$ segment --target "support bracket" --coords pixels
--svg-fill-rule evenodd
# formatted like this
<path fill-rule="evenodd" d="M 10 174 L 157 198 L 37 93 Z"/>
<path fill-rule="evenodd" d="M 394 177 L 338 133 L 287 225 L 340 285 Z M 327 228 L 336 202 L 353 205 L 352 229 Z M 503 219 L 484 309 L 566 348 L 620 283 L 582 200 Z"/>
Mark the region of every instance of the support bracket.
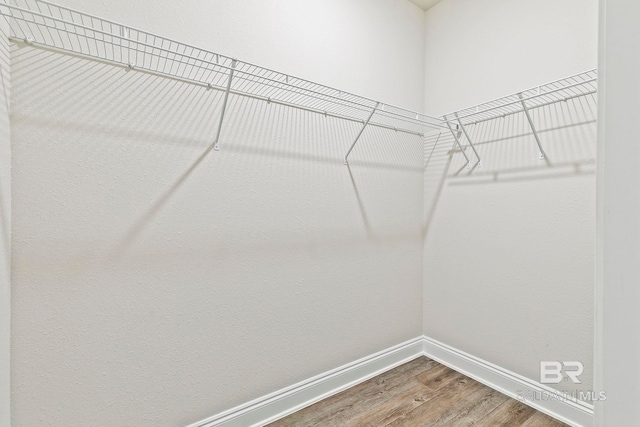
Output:
<path fill-rule="evenodd" d="M 451 126 L 451 124 L 448 119 L 446 115 L 445 114 L 444 118 L 447 125 L 458 147 L 466 160 L 466 167 L 469 168 L 471 167 L 470 161 L 461 144 L 458 138 L 458 137 Z"/>
<path fill-rule="evenodd" d="M 530 115 L 529 111 L 523 98 L 522 93 L 519 93 L 518 96 L 522 105 L 523 109 L 532 131 L 536 141 L 538 147 L 540 152 L 539 159 L 544 161 L 546 155 L 543 149 L 538 135 L 532 119 Z"/>
<path fill-rule="evenodd" d="M 478 167 L 482 167 L 482 160 L 474 146 L 471 139 L 464 126 L 462 122 L 459 118 L 457 113 L 455 113 L 455 116 L 458 123 L 460 127 L 475 155 L 478 160 Z"/>
<path fill-rule="evenodd" d="M 217 133 L 213 143 L 214 145 L 214 150 L 219 151 L 219 140 L 220 136 L 227 105 L 232 82 L 234 75 L 235 69 L 237 65 L 237 60 L 232 60 L 231 66 L 225 92 L 221 113 L 218 126 Z"/>
<path fill-rule="evenodd" d="M 344 164 L 347 165 L 348 163 L 348 157 L 351 152 L 355 146 L 371 119 L 377 110 L 380 104 L 378 101 L 375 106 L 361 128 L 354 141 L 346 154 L 344 158 Z"/>

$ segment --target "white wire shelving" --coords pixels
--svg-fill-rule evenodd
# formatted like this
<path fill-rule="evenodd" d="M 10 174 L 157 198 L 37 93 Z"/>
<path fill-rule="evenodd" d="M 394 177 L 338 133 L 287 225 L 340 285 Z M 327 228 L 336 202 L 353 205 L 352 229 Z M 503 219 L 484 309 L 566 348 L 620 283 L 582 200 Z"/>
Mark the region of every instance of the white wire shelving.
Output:
<path fill-rule="evenodd" d="M 542 159 L 547 158 L 529 110 L 595 93 L 597 89 L 597 70 L 591 70 L 471 107 L 437 117 L 395 106 L 239 60 L 61 6 L 42 0 L 0 0 L 0 13 L 7 21 L 12 41 L 121 66 L 206 87 L 224 93 L 217 129 L 212 146 L 218 150 L 229 94 L 238 95 L 359 123 L 360 128 L 344 158 L 344 164 L 368 125 L 421 136 L 429 129 L 449 130 L 467 163 L 467 167 L 471 167 L 471 160 L 463 148 L 462 134 L 477 159 L 477 164 L 482 167 L 482 161 L 467 131 L 468 126 L 524 112 L 530 126 Z"/>
<path fill-rule="evenodd" d="M 388 104 L 276 71 L 150 33 L 41 0 L 0 0 L 0 14 L 7 20 L 12 41 L 110 63 L 199 85 L 225 92 L 216 138 L 213 142 L 217 151 L 229 94 L 239 95 L 360 123 L 361 127 L 346 156 L 345 161 L 367 125 L 423 136 L 426 129 L 447 128 L 442 119 Z"/>
<path fill-rule="evenodd" d="M 543 161 L 546 157 L 543 145 L 531 115 L 530 111 L 542 107 L 597 93 L 597 70 L 593 69 L 520 92 L 503 97 L 471 107 L 446 114 L 442 117 L 453 136 L 456 144 L 466 159 L 467 167 L 471 167 L 471 161 L 462 146 L 462 134 L 477 160 L 477 165 L 482 166 L 482 161 L 467 130 L 468 126 L 517 114 L 523 113 L 526 117 L 539 150 L 539 158 Z"/>

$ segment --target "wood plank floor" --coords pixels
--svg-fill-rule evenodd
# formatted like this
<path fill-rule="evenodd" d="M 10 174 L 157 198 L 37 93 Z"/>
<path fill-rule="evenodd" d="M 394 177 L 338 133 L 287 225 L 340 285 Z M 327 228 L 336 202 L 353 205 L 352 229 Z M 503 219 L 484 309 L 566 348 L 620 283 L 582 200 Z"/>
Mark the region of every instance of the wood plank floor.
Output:
<path fill-rule="evenodd" d="M 558 427 L 566 425 L 453 370 L 425 357 L 420 357 L 342 392 L 268 425 L 268 427 L 297 426 L 348 427 L 365 426 L 378 427 L 459 426 Z"/>

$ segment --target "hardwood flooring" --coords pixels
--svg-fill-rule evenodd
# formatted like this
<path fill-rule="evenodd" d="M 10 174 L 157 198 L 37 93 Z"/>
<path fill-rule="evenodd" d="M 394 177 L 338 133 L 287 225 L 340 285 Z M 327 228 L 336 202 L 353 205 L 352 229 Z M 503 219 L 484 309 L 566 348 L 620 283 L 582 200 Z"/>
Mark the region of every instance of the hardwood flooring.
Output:
<path fill-rule="evenodd" d="M 498 427 L 560 427 L 566 425 L 453 370 L 425 357 L 421 357 L 335 395 L 268 425 L 268 427 L 358 427 L 362 426 L 379 427 L 467 426 Z"/>

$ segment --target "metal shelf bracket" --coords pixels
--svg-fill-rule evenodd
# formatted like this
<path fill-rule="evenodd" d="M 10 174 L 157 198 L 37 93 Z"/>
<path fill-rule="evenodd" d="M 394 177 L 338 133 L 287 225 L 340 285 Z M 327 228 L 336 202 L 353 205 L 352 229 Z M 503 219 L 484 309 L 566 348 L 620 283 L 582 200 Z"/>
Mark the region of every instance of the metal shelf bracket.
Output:
<path fill-rule="evenodd" d="M 538 135 L 532 119 L 530 115 L 529 111 L 523 97 L 522 93 L 519 93 L 518 96 L 522 105 L 523 109 L 532 131 L 536 141 L 538 147 L 540 152 L 539 157 L 540 160 L 545 160 L 546 155 L 543 149 Z"/>
<path fill-rule="evenodd" d="M 462 122 L 459 118 L 457 113 L 454 114 L 460 127 L 475 155 L 478 160 L 478 167 L 482 167 L 482 160 L 474 146 L 471 139 L 468 134 Z"/>
<path fill-rule="evenodd" d="M 469 168 L 471 167 L 470 159 L 469 159 L 462 146 L 456 133 L 453 129 L 446 115 L 445 114 L 444 118 L 447 125 L 457 145 L 464 157 L 466 161 L 466 167 Z"/>
<path fill-rule="evenodd" d="M 227 81 L 221 113 L 220 117 L 216 136 L 213 143 L 214 145 L 214 150 L 219 151 L 219 140 L 227 105 L 230 91 L 235 69 L 237 65 L 237 61 L 233 59 L 229 72 L 229 76 Z"/>
<path fill-rule="evenodd" d="M 344 158 L 344 164 L 347 165 L 348 163 L 348 157 L 351 152 L 355 146 L 371 119 L 377 110 L 379 105 L 380 105 L 380 102 L 376 102 L 376 104 L 367 119 L 363 124 L 362 128 L 360 130 L 351 146 L 346 154 Z"/>

